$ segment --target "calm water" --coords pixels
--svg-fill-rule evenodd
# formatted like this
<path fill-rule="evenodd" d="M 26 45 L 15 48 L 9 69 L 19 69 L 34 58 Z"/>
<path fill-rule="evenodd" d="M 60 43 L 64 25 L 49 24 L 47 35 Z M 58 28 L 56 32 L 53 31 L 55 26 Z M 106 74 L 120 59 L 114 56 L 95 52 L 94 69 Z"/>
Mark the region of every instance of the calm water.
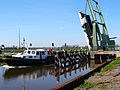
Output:
<path fill-rule="evenodd" d="M 55 68 L 55 66 L 54 65 L 50 66 L 46 66 L 32 67 L 16 68 L 12 68 L 6 69 L 5 67 L 1 66 L 0 67 L 0 90 L 50 90 L 50 89 L 55 87 L 61 84 L 78 76 L 88 71 L 95 66 L 95 61 L 93 60 L 94 61 L 90 61 L 82 63 L 81 63 L 64 68 Z"/>

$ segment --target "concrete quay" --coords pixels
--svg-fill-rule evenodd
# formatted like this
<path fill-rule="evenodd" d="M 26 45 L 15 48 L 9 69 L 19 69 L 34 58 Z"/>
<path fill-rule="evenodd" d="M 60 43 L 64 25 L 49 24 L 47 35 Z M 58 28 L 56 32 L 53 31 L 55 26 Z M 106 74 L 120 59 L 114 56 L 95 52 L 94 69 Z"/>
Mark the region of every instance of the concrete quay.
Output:
<path fill-rule="evenodd" d="M 115 58 L 120 57 L 120 51 L 100 51 L 102 52 L 96 51 L 90 51 L 89 54 L 90 52 L 90 57 L 91 59 L 95 59 L 96 55 L 102 54 L 100 55 L 104 56 L 106 55 L 107 56 L 113 56 L 117 57 Z"/>

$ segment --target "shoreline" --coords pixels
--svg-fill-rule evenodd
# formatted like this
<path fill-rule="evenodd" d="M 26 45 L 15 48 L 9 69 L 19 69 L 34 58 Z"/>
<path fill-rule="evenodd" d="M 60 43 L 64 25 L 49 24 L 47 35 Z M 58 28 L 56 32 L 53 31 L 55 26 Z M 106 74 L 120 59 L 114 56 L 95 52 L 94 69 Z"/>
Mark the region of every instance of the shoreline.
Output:
<path fill-rule="evenodd" d="M 84 83 L 84 80 L 88 79 L 88 78 L 94 74 L 95 72 L 99 72 L 101 69 L 101 65 L 99 65 L 89 71 L 83 74 L 68 81 L 56 87 L 51 89 L 52 90 L 68 90 L 66 89 L 71 90 L 72 90 L 78 86 L 82 83 Z M 103 63 L 103 67 L 110 63 L 112 61 L 108 61 Z"/>
<path fill-rule="evenodd" d="M 84 90 L 82 89 L 86 90 L 90 89 L 88 90 L 110 90 L 108 89 L 113 90 L 119 90 L 120 88 L 120 57 L 118 58 L 114 61 L 113 61 L 104 67 L 102 71 L 101 69 L 101 72 L 98 72 L 96 73 L 92 76 L 85 80 L 83 85 L 79 85 L 81 86 L 75 88 L 74 90 Z"/>

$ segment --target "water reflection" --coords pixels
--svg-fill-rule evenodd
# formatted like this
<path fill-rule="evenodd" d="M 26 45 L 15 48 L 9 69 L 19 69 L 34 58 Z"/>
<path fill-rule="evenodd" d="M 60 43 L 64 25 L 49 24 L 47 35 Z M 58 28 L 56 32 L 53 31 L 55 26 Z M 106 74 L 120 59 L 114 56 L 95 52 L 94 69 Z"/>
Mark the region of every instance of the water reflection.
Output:
<path fill-rule="evenodd" d="M 81 64 L 81 62 L 77 64 L 68 66 L 66 67 L 61 68 L 57 68 L 55 71 L 55 77 L 57 77 L 57 82 L 60 82 L 60 76 L 63 75 L 64 75 L 65 80 L 67 76 L 67 72 L 68 73 L 70 77 L 73 73 L 76 74 L 82 71 L 82 72 L 85 71 L 85 73 L 88 69 L 89 71 L 89 68 L 88 61 L 85 62 L 82 62 Z"/>
<path fill-rule="evenodd" d="M 60 68 L 56 68 L 54 65 L 46 66 L 41 66 L 20 68 L 13 68 L 5 69 L 2 67 L 0 67 L 0 86 L 2 90 L 9 90 L 6 88 L 6 84 L 4 84 L 5 80 L 7 83 L 7 87 L 11 88 L 9 89 L 12 90 L 18 90 L 19 87 L 20 89 L 20 82 L 22 82 L 21 86 L 22 86 L 23 89 L 23 85 L 24 86 L 24 90 L 27 88 L 29 88 L 29 90 L 48 90 L 57 86 L 78 76 L 88 71 L 93 68 L 97 65 L 99 65 L 94 63 L 97 61 L 93 60 L 86 60 L 86 62 L 80 62 L 74 65 L 72 65 Z M 25 84 L 26 83 L 27 81 L 27 84 Z M 47 88 L 46 86 L 47 83 Z M 24 85 L 22 84 L 24 83 Z"/>
<path fill-rule="evenodd" d="M 70 77 L 73 73 L 76 74 L 82 71 L 82 72 L 89 69 L 89 63 L 87 62 L 83 62 L 81 63 L 80 61 L 80 63 L 73 65 L 71 65 L 66 67 L 60 68 L 56 68 L 56 70 L 54 65 L 50 66 L 38 66 L 34 67 L 18 68 L 12 68 L 6 69 L 4 74 L 3 75 L 3 76 L 5 80 L 20 77 L 18 76 L 26 78 L 29 80 L 31 80 L 39 78 L 47 77 L 48 75 L 53 76 L 53 74 L 56 78 L 58 83 L 59 81 L 59 79 L 61 75 L 64 75 L 64 78 L 68 77 L 67 76 L 67 74 L 68 72 Z"/>
<path fill-rule="evenodd" d="M 16 78 L 20 76 L 24 76 L 24 78 L 27 78 L 29 80 L 37 79 L 38 78 L 47 77 L 47 76 L 50 72 L 54 72 L 55 70 L 54 71 L 54 66 L 42 66 L 44 67 L 38 66 L 40 67 L 36 66 L 38 67 L 33 67 L 19 68 L 12 68 L 6 69 L 6 70 L 3 76 L 5 80 L 6 79 Z"/>

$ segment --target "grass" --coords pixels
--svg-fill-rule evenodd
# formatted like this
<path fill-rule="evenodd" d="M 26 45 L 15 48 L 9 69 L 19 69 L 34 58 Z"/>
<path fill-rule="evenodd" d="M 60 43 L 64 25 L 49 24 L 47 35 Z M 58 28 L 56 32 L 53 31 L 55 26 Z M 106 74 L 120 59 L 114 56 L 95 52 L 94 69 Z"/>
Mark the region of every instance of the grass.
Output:
<path fill-rule="evenodd" d="M 104 84 L 105 83 L 101 84 L 101 86 L 97 88 L 103 88 L 103 89 L 107 86 Z"/>
<path fill-rule="evenodd" d="M 94 87 L 98 85 L 102 85 L 101 86 L 97 88 L 103 88 L 103 89 L 107 86 L 103 83 L 104 84 L 97 84 L 99 83 L 93 84 L 88 83 L 88 79 L 87 78 L 84 82 L 84 84 L 79 86 L 79 87 L 76 88 L 76 90 L 84 90 L 82 89 L 87 90 Z M 120 65 L 120 57 L 118 58 L 114 61 L 113 61 L 102 69 L 101 72 L 105 72 L 112 69 L 115 69 L 116 66 Z M 94 76 L 102 76 L 99 72 L 95 72 L 97 73 L 94 73 Z"/>
<path fill-rule="evenodd" d="M 0 58 L 4 58 L 5 57 L 1 55 Z"/>
<path fill-rule="evenodd" d="M 79 47 L 60 47 L 59 50 L 61 48 L 67 51 L 73 50 L 71 51 L 77 50 L 81 50 L 81 48 Z M 19 51 L 21 52 L 22 51 L 23 51 L 22 47 L 21 49 L 0 49 L 2 52 L 8 52 L 13 51 L 11 52 L 17 51 L 15 52 Z M 86 50 L 89 51 L 88 47 L 82 47 L 82 50 Z M 51 49 L 51 47 L 50 47 L 41 47 L 41 49 L 46 49 L 44 48 Z M 57 47 L 54 48 L 57 52 L 58 48 Z M 36 48 L 31 48 L 34 50 L 36 50 Z M 26 51 L 26 48 L 25 49 Z"/>
<path fill-rule="evenodd" d="M 116 69 L 114 68 L 120 64 L 120 57 L 118 58 L 114 61 L 113 61 L 108 65 L 103 68 L 104 69 L 100 71 L 102 72 L 105 72 L 112 69 Z"/>
<path fill-rule="evenodd" d="M 24 49 L 2 49 L 4 50 L 0 50 L 3 51 L 22 51 Z"/>
<path fill-rule="evenodd" d="M 98 72 L 97 72 L 93 74 L 95 75 L 93 76 L 98 76 L 102 77 L 102 74 Z"/>

